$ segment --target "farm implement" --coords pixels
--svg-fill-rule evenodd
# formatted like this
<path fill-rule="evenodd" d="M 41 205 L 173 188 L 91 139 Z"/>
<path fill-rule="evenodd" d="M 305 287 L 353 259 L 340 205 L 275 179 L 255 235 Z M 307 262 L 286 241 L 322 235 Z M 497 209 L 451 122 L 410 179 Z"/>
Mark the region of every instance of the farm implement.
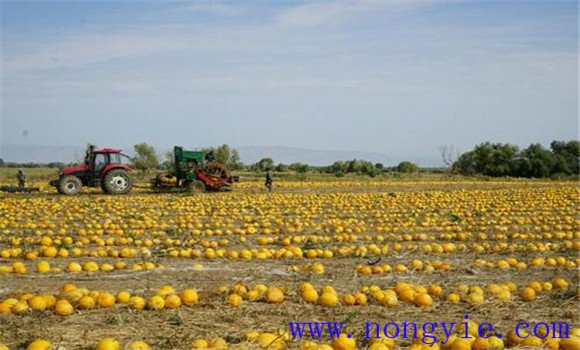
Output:
<path fill-rule="evenodd" d="M 40 188 L 36 187 L 28 187 L 10 186 L 2 186 L 1 188 L 0 186 L 0 191 L 11 193 L 25 193 L 38 192 Z"/>
<path fill-rule="evenodd" d="M 228 170 L 225 166 L 210 159 L 202 151 L 193 151 L 185 150 L 179 146 L 175 146 L 174 151 L 173 168 L 171 173 L 159 174 L 151 181 L 152 187 L 155 191 L 163 191 L 178 190 L 183 192 L 202 193 L 208 191 L 231 191 L 234 183 L 240 179 L 236 176 L 231 176 Z"/>

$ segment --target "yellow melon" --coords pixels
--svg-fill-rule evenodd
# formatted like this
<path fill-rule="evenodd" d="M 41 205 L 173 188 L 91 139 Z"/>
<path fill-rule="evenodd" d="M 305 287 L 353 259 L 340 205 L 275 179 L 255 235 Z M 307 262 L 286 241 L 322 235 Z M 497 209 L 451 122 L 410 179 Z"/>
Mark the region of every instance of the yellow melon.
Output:
<path fill-rule="evenodd" d="M 223 338 L 217 337 L 215 337 L 208 340 L 208 348 L 213 349 L 221 349 L 221 350 L 229 348 L 227 343 Z"/>
<path fill-rule="evenodd" d="M 62 316 L 68 316 L 74 314 L 74 310 L 73 306 L 66 300 L 62 299 L 56 302 L 55 307 L 55 311 L 57 315 Z"/>
<path fill-rule="evenodd" d="M 415 298 L 414 302 L 416 306 L 418 306 L 422 308 L 429 308 L 433 306 L 433 301 L 430 295 L 428 294 L 420 294 L 415 297 Z"/>
<path fill-rule="evenodd" d="M 356 348 L 356 342 L 354 338 L 349 336 L 348 335 L 343 333 L 338 338 L 334 338 L 331 343 L 332 348 L 335 350 L 355 350 Z"/>
<path fill-rule="evenodd" d="M 112 338 L 103 338 L 97 343 L 96 350 L 120 350 L 121 348 L 119 343 L 116 339 Z"/>
<path fill-rule="evenodd" d="M 284 300 L 284 294 L 281 289 L 274 287 L 270 287 L 272 288 L 268 288 L 265 294 L 266 298 L 267 303 L 282 303 Z"/>
<path fill-rule="evenodd" d="M 45 299 L 43 297 L 39 296 L 34 296 L 28 300 L 28 304 L 29 306 L 32 310 L 43 311 L 47 308 L 47 304 Z"/>
<path fill-rule="evenodd" d="M 580 349 L 580 337 L 572 335 L 571 334 L 569 338 L 562 338 L 559 343 L 560 349 L 565 350 L 576 350 Z"/>
<path fill-rule="evenodd" d="M 27 350 L 50 350 L 53 348 L 52 345 L 49 341 L 42 339 L 37 339 L 33 341 L 28 345 Z"/>
<path fill-rule="evenodd" d="M 185 289 L 180 293 L 180 297 L 183 304 L 187 306 L 193 306 L 197 304 L 199 300 L 199 298 L 197 292 L 193 289 Z"/>
<path fill-rule="evenodd" d="M 102 308 L 112 308 L 115 304 L 116 299 L 115 298 L 112 294 L 105 292 L 99 294 L 96 301 L 97 301 L 97 305 Z"/>
<path fill-rule="evenodd" d="M 165 307 L 168 309 L 175 309 L 180 307 L 181 305 L 181 301 L 180 297 L 175 294 L 170 294 L 165 297 Z"/>
<path fill-rule="evenodd" d="M 149 309 L 154 310 L 160 310 L 165 308 L 165 299 L 159 295 L 155 295 L 149 299 L 148 304 Z"/>
<path fill-rule="evenodd" d="M 319 298 L 318 301 L 319 304 L 326 307 L 335 307 L 337 306 L 339 302 L 338 295 L 335 293 L 327 292 L 329 293 L 322 293 Z"/>
<path fill-rule="evenodd" d="M 242 297 L 240 295 L 233 293 L 234 294 L 230 294 L 227 299 L 230 306 L 237 308 L 241 306 L 243 301 Z"/>
<path fill-rule="evenodd" d="M 126 304 L 130 301 L 131 297 L 131 295 L 129 292 L 125 291 L 122 291 L 117 294 L 116 298 L 119 303 Z"/>
<path fill-rule="evenodd" d="M 347 306 L 351 306 L 355 305 L 356 301 L 356 298 L 351 294 L 347 294 L 343 296 L 343 304 Z"/>
<path fill-rule="evenodd" d="M 536 293 L 533 288 L 527 287 L 525 288 L 524 288 L 520 291 L 520 295 L 523 300 L 527 302 L 533 301 L 536 297 Z"/>
<path fill-rule="evenodd" d="M 308 289 L 304 289 L 301 291 L 301 295 L 302 299 L 308 303 L 317 303 L 319 298 L 318 292 L 313 288 L 306 288 Z"/>
<path fill-rule="evenodd" d="M 200 338 L 194 340 L 191 345 L 191 349 L 204 349 L 208 348 L 208 342 L 204 339 Z"/>
<path fill-rule="evenodd" d="M 446 301 L 450 303 L 459 303 L 461 299 L 460 295 L 456 293 L 449 293 L 446 297 Z"/>
<path fill-rule="evenodd" d="M 264 349 L 279 350 L 286 349 L 287 346 L 286 343 L 281 336 L 273 333 L 266 332 L 258 335 L 256 341 L 260 348 Z"/>
<path fill-rule="evenodd" d="M 132 309 L 138 310 L 142 310 L 145 308 L 146 302 L 144 298 L 139 296 L 135 296 L 130 299 L 129 304 Z"/>
<path fill-rule="evenodd" d="M 89 310 L 95 307 L 95 301 L 92 297 L 88 296 L 82 296 L 77 302 L 77 308 L 83 310 Z"/>
<path fill-rule="evenodd" d="M 137 340 L 138 341 L 133 341 L 126 345 L 125 350 L 149 350 L 150 348 L 148 344 L 146 342 Z"/>

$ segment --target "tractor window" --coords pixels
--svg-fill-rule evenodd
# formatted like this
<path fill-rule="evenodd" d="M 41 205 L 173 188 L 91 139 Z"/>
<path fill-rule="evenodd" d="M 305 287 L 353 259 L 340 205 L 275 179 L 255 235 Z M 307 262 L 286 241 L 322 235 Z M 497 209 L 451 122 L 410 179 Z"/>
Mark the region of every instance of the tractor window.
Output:
<path fill-rule="evenodd" d="M 107 155 L 103 154 L 96 154 L 95 157 L 95 170 L 96 172 L 100 172 L 104 166 L 108 163 L 107 160 Z"/>
<path fill-rule="evenodd" d="M 118 164 L 122 163 L 121 159 L 120 154 L 110 154 L 110 163 L 117 164 Z"/>

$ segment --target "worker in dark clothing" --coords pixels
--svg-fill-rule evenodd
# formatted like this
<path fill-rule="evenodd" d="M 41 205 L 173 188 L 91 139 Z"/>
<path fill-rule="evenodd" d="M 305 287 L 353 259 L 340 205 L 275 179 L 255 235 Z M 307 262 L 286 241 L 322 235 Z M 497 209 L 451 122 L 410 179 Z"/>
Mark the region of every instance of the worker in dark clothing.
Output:
<path fill-rule="evenodd" d="M 208 152 L 205 156 L 205 161 L 209 163 L 210 163 L 214 162 L 215 158 L 213 151 Z"/>
<path fill-rule="evenodd" d="M 18 185 L 20 188 L 24 188 L 26 183 L 26 178 L 24 173 L 22 169 L 18 169 L 17 176 Z"/>
<path fill-rule="evenodd" d="M 265 185 L 268 189 L 270 193 L 272 191 L 273 177 L 272 171 L 268 168 L 266 172 L 265 181 Z"/>

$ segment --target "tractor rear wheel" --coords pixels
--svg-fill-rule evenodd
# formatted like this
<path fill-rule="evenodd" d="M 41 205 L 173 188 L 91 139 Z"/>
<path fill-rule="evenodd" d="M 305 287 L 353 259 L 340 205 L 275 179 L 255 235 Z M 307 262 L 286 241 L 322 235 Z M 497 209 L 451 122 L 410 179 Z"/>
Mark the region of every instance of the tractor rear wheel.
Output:
<path fill-rule="evenodd" d="M 206 190 L 205 184 L 202 181 L 198 180 L 193 180 L 193 181 L 187 184 L 186 187 L 187 192 L 192 193 L 204 193 Z"/>
<path fill-rule="evenodd" d="M 66 195 L 75 195 L 79 193 L 82 187 L 82 181 L 77 177 L 73 175 L 68 175 L 66 176 L 62 176 L 59 180 L 57 185 L 57 189 L 59 193 Z"/>
<path fill-rule="evenodd" d="M 120 169 L 113 169 L 108 172 L 105 176 L 103 180 L 103 188 L 106 193 L 114 195 L 126 194 L 130 192 L 132 188 L 132 181 L 126 170 Z"/>

